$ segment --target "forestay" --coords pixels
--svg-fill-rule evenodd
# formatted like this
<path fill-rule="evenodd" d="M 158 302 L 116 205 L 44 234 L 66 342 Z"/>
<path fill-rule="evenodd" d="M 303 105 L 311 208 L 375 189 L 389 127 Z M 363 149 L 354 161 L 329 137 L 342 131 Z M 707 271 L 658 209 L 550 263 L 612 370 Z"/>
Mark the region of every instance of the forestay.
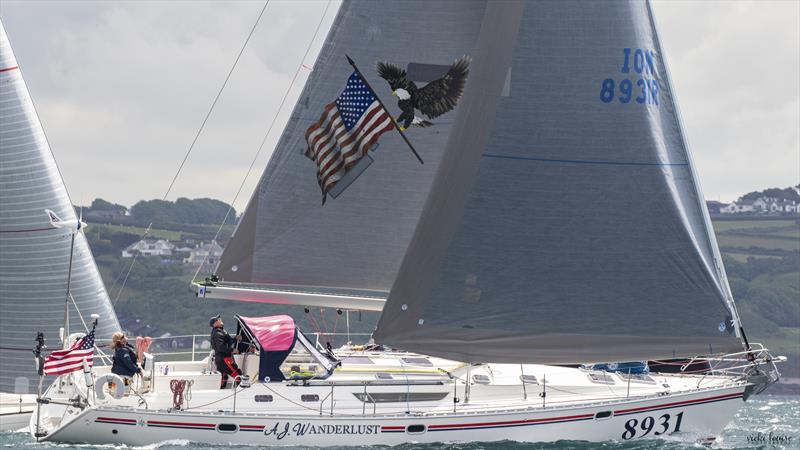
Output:
<path fill-rule="evenodd" d="M 473 57 L 472 72 L 426 204 L 373 338 L 378 342 L 406 350 L 466 361 L 552 363 L 634 360 L 740 350 L 735 310 L 676 111 L 675 99 L 648 2 L 539 1 L 524 4 L 489 2 Z"/>

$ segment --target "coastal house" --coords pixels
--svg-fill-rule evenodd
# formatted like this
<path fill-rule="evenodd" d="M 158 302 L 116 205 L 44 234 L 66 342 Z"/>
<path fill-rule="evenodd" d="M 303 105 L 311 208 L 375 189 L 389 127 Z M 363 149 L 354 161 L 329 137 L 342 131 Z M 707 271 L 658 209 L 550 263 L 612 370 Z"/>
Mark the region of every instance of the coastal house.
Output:
<path fill-rule="evenodd" d="M 144 256 L 171 256 L 175 247 L 175 246 L 166 240 L 141 240 L 130 245 L 123 250 L 121 256 L 124 258 L 130 258 L 137 254 Z"/>
<path fill-rule="evenodd" d="M 783 200 L 781 203 L 781 211 L 786 214 L 800 214 L 800 204 L 793 201 Z"/>
<path fill-rule="evenodd" d="M 217 242 L 212 240 L 211 242 L 199 245 L 190 251 L 189 256 L 182 261 L 186 264 L 198 266 L 204 264 L 210 268 L 215 267 L 224 249 Z"/>
<path fill-rule="evenodd" d="M 756 207 L 753 200 L 737 200 L 724 207 L 720 207 L 720 214 L 726 214 L 751 213 L 756 211 Z"/>
<path fill-rule="evenodd" d="M 761 197 L 754 200 L 738 200 L 728 205 L 719 207 L 719 214 L 764 214 L 775 215 L 796 214 L 800 213 L 800 203 L 793 200 L 780 199 L 769 197 Z"/>
<path fill-rule="evenodd" d="M 728 206 L 728 204 L 717 201 L 709 200 L 706 203 L 707 208 L 710 214 L 715 214 L 713 215 L 719 214 L 721 213 L 721 209 Z"/>

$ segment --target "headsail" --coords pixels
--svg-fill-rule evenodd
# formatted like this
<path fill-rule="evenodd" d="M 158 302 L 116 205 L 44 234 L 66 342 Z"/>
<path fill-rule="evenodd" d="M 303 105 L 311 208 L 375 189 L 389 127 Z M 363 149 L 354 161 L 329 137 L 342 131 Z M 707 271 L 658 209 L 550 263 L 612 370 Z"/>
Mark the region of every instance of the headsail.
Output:
<path fill-rule="evenodd" d="M 489 1 L 469 80 L 429 196 L 374 336 L 376 342 L 407 350 L 467 361 L 561 363 L 632 360 L 740 350 L 736 315 L 681 128 L 649 4 L 642 2 L 543 1 L 526 3 L 523 12 L 514 11 L 520 5 Z"/>
<path fill-rule="evenodd" d="M 36 331 L 43 331 L 51 349 L 59 347 L 59 329 L 63 324 L 71 232 L 79 222 L 68 196 L 4 29 L 0 22 L 0 307 L 4 323 L 0 330 L 0 390 L 13 391 L 16 378 L 21 377 L 33 392 L 37 379 L 30 354 Z M 71 294 L 87 322 L 91 313 L 100 314 L 98 334 L 109 335 L 120 328 L 84 235 L 78 232 L 75 241 Z M 75 308 L 71 306 L 70 332 L 85 331 Z M 53 225 L 50 213 L 66 226 L 60 228 Z"/>
<path fill-rule="evenodd" d="M 343 3 L 298 103 L 228 248 L 222 256 L 217 273 L 224 283 L 245 283 L 250 294 L 217 288 L 205 289 L 206 295 L 257 301 L 294 302 L 272 291 L 298 290 L 323 295 L 385 297 L 395 278 L 429 189 L 445 143 L 451 131 L 455 112 L 450 111 L 430 120 L 434 124 L 426 127 L 412 127 L 405 132 L 426 163 L 422 166 L 396 132 L 388 132 L 381 137 L 379 146 L 370 152 L 371 164 L 345 190 L 321 205 L 315 164 L 304 156 L 306 130 L 319 119 L 325 105 L 338 97 L 352 71 L 345 55 L 350 55 L 391 113 L 398 117 L 402 112 L 388 82 L 375 71 L 377 62 L 392 63 L 407 71 L 407 78 L 420 87 L 447 74 L 454 62 L 472 52 L 485 6 L 480 2 L 465 3 L 457 1 L 417 2 L 352 1 Z M 380 310 L 383 301 L 377 300 L 375 309 Z M 271 292 L 260 296 L 258 290 Z"/>

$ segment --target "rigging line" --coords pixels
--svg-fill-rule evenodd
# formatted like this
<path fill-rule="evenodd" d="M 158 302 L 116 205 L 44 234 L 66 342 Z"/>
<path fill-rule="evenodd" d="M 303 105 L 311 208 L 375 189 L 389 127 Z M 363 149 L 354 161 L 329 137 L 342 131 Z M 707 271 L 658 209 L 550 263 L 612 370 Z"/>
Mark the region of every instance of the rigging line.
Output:
<path fill-rule="evenodd" d="M 332 2 L 333 1 L 329 0 L 318 23 L 314 33 L 294 74 L 292 80 L 281 101 L 253 158 L 243 180 L 240 184 L 236 193 L 233 199 L 229 204 L 229 208 L 224 217 L 221 224 L 216 233 L 214 239 L 216 241 L 225 225 L 233 208 L 233 204 L 237 201 L 258 159 L 268 138 L 272 131 L 279 115 L 284 106 L 287 99 L 299 76 L 302 69 L 311 70 L 304 62 L 308 55 L 317 37 Z M 208 257 L 207 253 L 189 283 L 194 281 L 202 268 L 203 268 Z"/>
<path fill-rule="evenodd" d="M 174 186 L 203 130 L 231 76 L 266 9 L 271 0 L 266 0 L 257 17 L 239 52 L 234 61 L 222 85 L 216 95 L 209 109 L 180 164 L 167 189 L 162 198 L 165 201 Z M 121 294 L 137 259 L 139 252 L 135 252 L 130 265 L 125 276 L 118 292 L 111 305 L 115 305 Z M 151 220 L 144 232 L 140 240 L 145 239 L 151 230 L 154 220 Z"/>

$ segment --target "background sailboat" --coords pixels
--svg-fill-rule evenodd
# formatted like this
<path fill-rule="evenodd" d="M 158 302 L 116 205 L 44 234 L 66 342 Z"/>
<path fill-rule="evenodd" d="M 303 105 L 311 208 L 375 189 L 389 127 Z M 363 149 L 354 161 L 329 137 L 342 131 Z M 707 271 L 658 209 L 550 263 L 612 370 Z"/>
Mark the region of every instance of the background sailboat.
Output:
<path fill-rule="evenodd" d="M 53 227 L 45 209 L 50 209 L 65 222 L 74 222 L 78 220 L 36 112 L 4 28 L 0 22 L 0 308 L 4 322 L 0 332 L 0 391 L 34 393 L 38 381 L 31 355 L 36 331 L 43 331 L 51 349 L 60 347 L 59 330 L 64 325 L 64 309 L 70 253 L 71 230 Z M 70 287 L 75 304 L 70 305 L 70 332 L 85 331 L 81 314 L 88 324 L 90 314 L 100 314 L 98 334 L 109 335 L 120 328 L 83 233 L 76 233 Z"/>

